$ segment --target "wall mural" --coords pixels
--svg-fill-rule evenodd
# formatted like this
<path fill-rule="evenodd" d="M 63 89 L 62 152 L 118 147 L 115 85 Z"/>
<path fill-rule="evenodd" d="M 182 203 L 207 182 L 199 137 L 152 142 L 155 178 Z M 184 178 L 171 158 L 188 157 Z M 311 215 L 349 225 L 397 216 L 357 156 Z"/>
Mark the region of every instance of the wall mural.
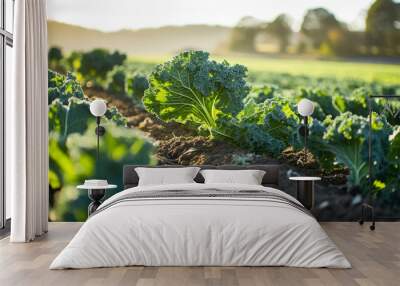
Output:
<path fill-rule="evenodd" d="M 75 1 L 59 0 L 49 3 L 49 153 L 50 221 L 85 221 L 89 200 L 86 192 L 75 188 L 88 178 L 106 179 L 111 183 L 122 185 L 122 165 L 127 164 L 217 164 L 263 164 L 278 162 L 282 163 L 281 181 L 285 191 L 294 195 L 296 186 L 286 178 L 292 175 L 315 175 L 323 177 L 316 189 L 315 215 L 322 220 L 354 219 L 358 217 L 363 199 L 369 197 L 374 201 L 377 218 L 400 218 L 400 100 L 375 99 L 371 101 L 372 115 L 373 175 L 371 189 L 368 184 L 368 138 L 369 134 L 368 97 L 374 95 L 400 95 L 400 43 L 397 18 L 378 23 L 376 19 L 383 13 L 400 8 L 394 1 L 370 1 L 365 26 L 354 30 L 337 18 L 333 12 L 323 8 L 299 7 L 306 15 L 297 21 L 302 24 L 296 28 L 287 15 L 271 15 L 265 20 L 246 15 L 234 26 L 222 23 L 156 23 L 154 27 L 132 26 L 132 29 L 94 27 L 81 22 L 78 13 L 76 18 L 61 22 L 63 9 Z M 102 122 L 106 132 L 100 143 L 100 163 L 96 164 L 95 118 L 90 114 L 89 105 L 94 98 L 106 99 L 109 107 Z M 297 111 L 297 103 L 305 97 L 315 103 L 315 110 L 309 121 L 308 156 L 304 156 L 304 142 L 300 130 L 302 119 Z M 101 15 L 106 6 L 101 3 L 92 8 Z M 388 32 L 378 34 L 383 25 Z M 90 1 L 80 1 L 85 8 Z M 122 28 L 130 27 L 128 19 Z"/>

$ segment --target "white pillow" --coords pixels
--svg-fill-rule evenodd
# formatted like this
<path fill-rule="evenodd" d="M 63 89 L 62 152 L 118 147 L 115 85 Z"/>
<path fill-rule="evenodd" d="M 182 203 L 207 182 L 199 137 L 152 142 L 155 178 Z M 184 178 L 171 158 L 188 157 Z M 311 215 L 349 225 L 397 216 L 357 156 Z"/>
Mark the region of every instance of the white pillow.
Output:
<path fill-rule="evenodd" d="M 261 170 L 218 170 L 209 169 L 200 171 L 205 180 L 205 184 L 216 183 L 229 183 L 240 184 L 257 185 L 261 185 L 264 176 L 266 172 Z"/>
<path fill-rule="evenodd" d="M 138 167 L 134 169 L 138 175 L 139 179 L 138 186 L 157 185 L 174 184 L 195 183 L 194 179 L 199 172 L 200 168 L 196 167 L 169 168 L 154 168 Z"/>

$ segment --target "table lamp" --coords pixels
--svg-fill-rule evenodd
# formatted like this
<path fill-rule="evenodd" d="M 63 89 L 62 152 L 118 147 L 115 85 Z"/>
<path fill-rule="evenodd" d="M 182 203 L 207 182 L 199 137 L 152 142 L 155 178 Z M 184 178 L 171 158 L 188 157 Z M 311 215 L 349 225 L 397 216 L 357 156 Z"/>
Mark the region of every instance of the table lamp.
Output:
<path fill-rule="evenodd" d="M 99 141 L 101 135 L 102 137 L 105 133 L 105 129 L 104 127 L 100 125 L 101 119 L 101 117 L 105 114 L 107 110 L 107 106 L 105 101 L 100 99 L 97 99 L 90 103 L 90 111 L 92 115 L 96 117 L 96 120 L 97 126 L 95 130 L 95 134 L 97 135 L 97 164 L 99 161 Z"/>
<path fill-rule="evenodd" d="M 308 116 L 312 115 L 314 111 L 314 106 L 313 102 L 307 99 L 302 99 L 298 104 L 298 113 L 303 117 L 304 121 L 303 130 L 302 128 L 301 132 L 304 137 L 304 161 L 306 164 L 307 160 L 307 147 L 308 127 Z"/>

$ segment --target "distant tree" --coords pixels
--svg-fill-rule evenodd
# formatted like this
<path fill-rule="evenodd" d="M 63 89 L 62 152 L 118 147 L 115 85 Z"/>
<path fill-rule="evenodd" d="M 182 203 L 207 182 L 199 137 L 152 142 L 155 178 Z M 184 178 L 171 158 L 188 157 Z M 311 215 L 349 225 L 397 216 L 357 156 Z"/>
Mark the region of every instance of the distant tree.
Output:
<path fill-rule="evenodd" d="M 101 81 L 105 79 L 108 72 L 112 70 L 114 66 L 122 65 L 126 59 L 126 55 L 122 54 L 117 51 L 111 53 L 107 50 L 98 48 L 86 53 L 82 53 L 81 63 L 79 71 L 83 76 L 86 80 L 94 80 Z"/>
<path fill-rule="evenodd" d="M 366 19 L 366 36 L 367 44 L 372 51 L 373 47 L 378 49 L 378 53 L 387 55 L 398 54 L 400 53 L 400 30 L 399 26 L 400 20 L 400 5 L 391 0 L 376 0 L 371 6 L 368 11 Z"/>
<path fill-rule="evenodd" d="M 232 32 L 230 43 L 230 49 L 234 51 L 247 52 L 251 52 L 249 53 L 255 52 L 255 39 L 256 35 L 260 32 L 261 26 L 261 22 L 254 18 L 249 16 L 245 16 L 247 17 L 242 18 L 239 22 L 234 28 Z"/>
<path fill-rule="evenodd" d="M 274 37 L 279 40 L 280 50 L 282 52 L 286 52 L 290 37 L 292 33 L 292 30 L 290 26 L 288 16 L 284 14 L 280 14 L 282 15 L 277 16 L 274 21 L 273 21 L 266 26 L 266 32 Z"/>
<path fill-rule="evenodd" d="M 363 41 L 356 32 L 349 31 L 345 25 L 343 25 L 336 28 L 329 30 L 326 40 L 321 45 L 319 50 L 321 54 L 326 55 L 335 55 L 348 56 L 353 55 L 359 52 L 360 45 Z"/>
<path fill-rule="evenodd" d="M 314 9 L 308 10 L 303 20 L 301 27 L 301 32 L 308 37 L 311 41 L 315 49 L 319 49 L 323 43 L 327 43 L 329 38 L 329 34 L 333 31 L 342 29 L 341 23 L 337 20 L 335 16 L 327 10 L 323 8 L 318 8 Z"/>

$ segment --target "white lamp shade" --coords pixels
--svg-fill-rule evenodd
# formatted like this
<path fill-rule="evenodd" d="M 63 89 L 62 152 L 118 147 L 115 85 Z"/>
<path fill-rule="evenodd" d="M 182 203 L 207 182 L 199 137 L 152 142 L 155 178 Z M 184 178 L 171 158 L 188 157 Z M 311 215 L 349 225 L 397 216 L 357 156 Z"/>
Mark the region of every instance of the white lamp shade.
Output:
<path fill-rule="evenodd" d="M 90 110 L 91 114 L 97 117 L 101 117 L 102 116 L 106 113 L 107 107 L 107 106 L 104 100 L 98 99 L 97 99 L 92 102 L 91 102 L 90 106 Z"/>
<path fill-rule="evenodd" d="M 307 99 L 302 99 L 298 104 L 298 110 L 299 114 L 305 117 L 307 116 L 311 116 L 313 114 L 314 110 L 314 106 L 313 102 Z"/>

